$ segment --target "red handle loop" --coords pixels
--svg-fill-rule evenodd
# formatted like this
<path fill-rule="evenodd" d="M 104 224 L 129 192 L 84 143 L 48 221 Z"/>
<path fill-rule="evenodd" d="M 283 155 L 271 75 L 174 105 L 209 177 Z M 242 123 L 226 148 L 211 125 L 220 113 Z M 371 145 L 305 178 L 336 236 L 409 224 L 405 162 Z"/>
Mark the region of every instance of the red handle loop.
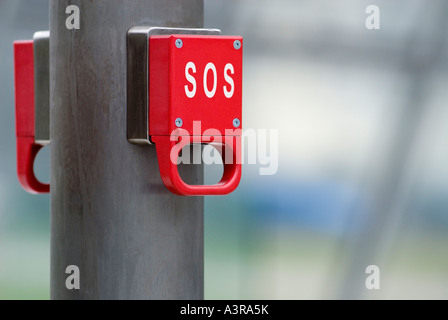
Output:
<path fill-rule="evenodd" d="M 242 168 L 241 163 L 241 136 L 232 136 L 220 137 L 212 141 L 211 137 L 191 136 L 153 136 L 152 139 L 156 146 L 160 172 L 163 181 L 166 187 L 172 192 L 178 195 L 188 196 L 225 195 L 234 191 L 238 186 L 241 179 Z M 220 152 L 224 167 L 224 172 L 221 181 L 215 185 L 190 185 L 184 182 L 179 174 L 177 165 L 180 151 L 189 144 L 209 144 L 219 148 L 215 148 Z"/>
<path fill-rule="evenodd" d="M 28 192 L 34 194 L 50 193 L 50 185 L 42 183 L 35 177 L 33 165 L 34 165 L 34 161 L 38 152 L 43 146 L 39 145 L 34 142 L 34 137 L 17 137 L 17 172 L 19 181 L 22 187 Z"/>

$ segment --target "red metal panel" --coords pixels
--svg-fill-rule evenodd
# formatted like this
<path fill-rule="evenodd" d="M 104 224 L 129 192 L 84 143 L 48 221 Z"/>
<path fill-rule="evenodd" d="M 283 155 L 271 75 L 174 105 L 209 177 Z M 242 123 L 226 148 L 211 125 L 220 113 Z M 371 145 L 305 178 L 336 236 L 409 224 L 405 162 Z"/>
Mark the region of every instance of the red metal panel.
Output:
<path fill-rule="evenodd" d="M 170 54 L 168 37 L 151 37 L 149 43 L 149 91 L 149 110 L 148 114 L 149 118 L 149 125 L 150 129 L 149 136 L 154 135 L 169 135 L 169 106 L 170 97 L 169 68 Z"/>
<path fill-rule="evenodd" d="M 242 120 L 242 49 L 234 49 L 234 43 L 237 39 L 242 44 L 242 37 L 183 35 L 172 35 L 168 36 L 150 36 L 150 74 L 149 78 L 150 96 L 149 116 L 150 130 L 149 135 L 170 135 L 173 130 L 177 129 L 175 122 L 180 117 L 183 121 L 182 129 L 193 135 L 193 121 L 200 121 L 202 130 L 215 129 L 224 135 L 226 129 L 234 129 L 233 120 L 237 119 Z M 211 98 L 206 95 L 204 85 L 204 71 L 209 63 L 213 64 L 216 74 L 216 83 L 214 83 L 214 70 L 208 69 L 206 80 L 208 91 L 212 91 L 216 86 L 216 91 Z M 194 63 L 194 69 L 188 69 L 189 75 L 194 78 L 196 92 L 192 98 L 187 96 L 186 91 L 193 92 L 193 86 L 186 76 L 187 63 Z M 231 91 L 232 86 L 234 92 L 230 98 L 225 96 L 224 90 Z M 177 48 L 175 43 L 179 38 L 183 44 L 181 48 Z M 229 63 L 232 67 L 233 75 L 230 70 L 225 73 L 225 68 Z M 233 80 L 233 85 L 225 80 L 225 74 Z"/>
<path fill-rule="evenodd" d="M 34 116 L 34 74 L 33 51 L 33 41 L 18 41 L 14 43 L 14 55 L 15 77 L 15 90 L 16 112 L 16 133 L 17 137 L 34 137 Z"/>

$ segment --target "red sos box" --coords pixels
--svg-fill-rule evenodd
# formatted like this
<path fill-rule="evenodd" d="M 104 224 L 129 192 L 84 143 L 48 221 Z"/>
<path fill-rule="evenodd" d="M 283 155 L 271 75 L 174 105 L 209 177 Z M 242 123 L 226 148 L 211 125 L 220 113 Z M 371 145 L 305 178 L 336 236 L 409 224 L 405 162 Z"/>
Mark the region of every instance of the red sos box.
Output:
<path fill-rule="evenodd" d="M 149 77 L 148 81 L 149 103 L 149 130 L 148 134 L 152 142 L 156 144 L 160 171 L 164 184 L 173 192 L 180 195 L 221 195 L 230 193 L 238 186 L 241 176 L 241 138 L 242 116 L 242 37 L 228 36 L 174 35 L 155 35 L 149 38 Z M 223 178 L 218 184 L 209 186 L 187 185 L 179 176 L 177 165 L 179 153 L 184 146 L 195 143 L 212 144 L 221 154 L 224 166 Z"/>
<path fill-rule="evenodd" d="M 242 37 L 214 36 L 182 35 L 171 35 L 169 36 L 150 36 L 149 51 L 149 75 L 150 112 L 149 116 L 150 128 L 150 136 L 157 135 L 169 135 L 175 130 L 179 128 L 179 122 L 176 126 L 176 119 L 182 119 L 182 128 L 192 134 L 193 130 L 193 121 L 201 121 L 201 125 L 204 130 L 212 128 L 216 129 L 224 134 L 226 129 L 235 129 L 234 123 L 235 119 L 241 120 L 242 112 Z"/>

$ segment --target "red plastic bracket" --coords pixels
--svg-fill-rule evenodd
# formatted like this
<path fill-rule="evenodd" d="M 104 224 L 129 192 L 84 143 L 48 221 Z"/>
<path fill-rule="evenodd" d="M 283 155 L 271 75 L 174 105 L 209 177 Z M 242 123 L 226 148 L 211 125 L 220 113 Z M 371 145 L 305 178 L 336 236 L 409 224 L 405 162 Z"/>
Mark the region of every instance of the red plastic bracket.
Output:
<path fill-rule="evenodd" d="M 33 167 L 35 158 L 38 152 L 43 146 L 35 142 L 35 115 L 34 110 L 35 106 L 34 101 L 34 70 L 33 41 L 18 41 L 14 42 L 15 89 L 16 134 L 17 140 L 17 169 L 18 179 L 22 187 L 29 192 L 35 194 L 50 193 L 50 185 L 40 182 L 35 176 Z"/>

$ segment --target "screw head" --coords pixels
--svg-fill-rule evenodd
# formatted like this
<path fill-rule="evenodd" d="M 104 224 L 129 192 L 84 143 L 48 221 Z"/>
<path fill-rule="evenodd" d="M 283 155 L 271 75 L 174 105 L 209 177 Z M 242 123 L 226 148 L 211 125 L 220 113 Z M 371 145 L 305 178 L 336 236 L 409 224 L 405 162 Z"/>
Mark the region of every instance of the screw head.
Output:
<path fill-rule="evenodd" d="M 177 39 L 175 42 L 176 47 L 178 48 L 182 48 L 183 46 L 183 41 L 181 39 Z"/>
<path fill-rule="evenodd" d="M 233 124 L 235 128 L 239 128 L 241 124 L 241 121 L 237 118 L 236 118 L 233 120 Z"/>
<path fill-rule="evenodd" d="M 177 118 L 175 121 L 175 123 L 176 127 L 181 128 L 183 125 L 183 120 L 181 118 Z"/>
<path fill-rule="evenodd" d="M 235 40 L 233 46 L 234 44 L 234 48 L 237 50 L 239 50 L 242 46 L 241 41 L 237 40 Z"/>

